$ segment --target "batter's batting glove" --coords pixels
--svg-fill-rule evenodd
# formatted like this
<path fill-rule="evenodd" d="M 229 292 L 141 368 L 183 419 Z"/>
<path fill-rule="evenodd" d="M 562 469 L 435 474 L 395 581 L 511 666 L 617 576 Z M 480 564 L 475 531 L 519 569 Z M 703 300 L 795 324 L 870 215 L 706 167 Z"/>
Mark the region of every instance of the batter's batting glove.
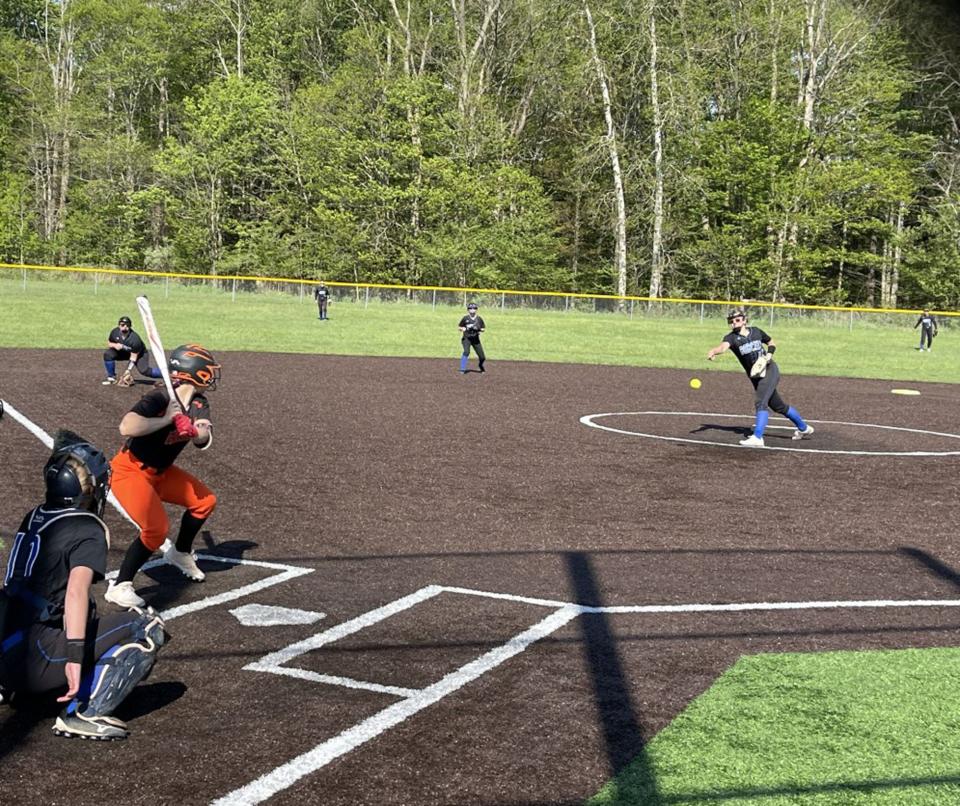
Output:
<path fill-rule="evenodd" d="M 182 413 L 174 416 L 172 421 L 177 437 L 177 441 L 186 441 L 194 438 L 198 436 L 199 432 L 192 422 L 189 417 Z"/>

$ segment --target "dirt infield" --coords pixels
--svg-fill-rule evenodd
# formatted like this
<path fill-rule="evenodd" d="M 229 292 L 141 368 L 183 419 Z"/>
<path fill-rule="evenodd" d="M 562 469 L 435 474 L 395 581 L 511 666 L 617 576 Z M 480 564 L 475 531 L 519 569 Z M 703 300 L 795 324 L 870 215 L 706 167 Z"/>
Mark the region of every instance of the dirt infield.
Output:
<path fill-rule="evenodd" d="M 134 732 L 129 741 L 108 746 L 56 738 L 49 728 L 56 707 L 0 706 L 0 804 L 97 803 L 105 790 L 124 804 L 243 802 L 350 804 L 574 804 L 591 795 L 739 656 L 758 652 L 957 645 L 957 608 L 888 608 L 650 612 L 635 606 L 740 603 L 960 598 L 960 548 L 954 538 L 960 483 L 955 386 L 922 385 L 916 398 L 889 394 L 899 383 L 792 377 L 787 366 L 780 390 L 818 429 L 811 441 L 791 442 L 789 429 L 772 429 L 766 444 L 799 451 L 749 450 L 734 446 L 749 419 L 752 396 L 743 374 L 708 372 L 695 392 L 685 371 L 489 362 L 487 374 L 456 372 L 456 360 L 374 359 L 300 355 L 224 354 L 223 387 L 211 395 L 217 439 L 211 451 L 185 453 L 182 464 L 208 482 L 221 500 L 204 536 L 206 583 L 192 585 L 160 566 L 137 578 L 138 591 L 169 614 L 172 638 L 153 674 L 118 711 Z M 70 427 L 112 452 L 120 444 L 116 423 L 145 387 L 101 388 L 96 352 L 0 350 L 0 397 L 43 430 Z M 39 498 L 46 447 L 8 412 L 0 424 L 0 535 L 8 545 L 23 512 Z M 324 614 L 313 624 L 245 625 L 229 611 L 256 603 Z M 113 570 L 135 531 L 111 509 Z M 594 421 L 630 434 L 588 427 L 581 417 L 615 413 Z"/>

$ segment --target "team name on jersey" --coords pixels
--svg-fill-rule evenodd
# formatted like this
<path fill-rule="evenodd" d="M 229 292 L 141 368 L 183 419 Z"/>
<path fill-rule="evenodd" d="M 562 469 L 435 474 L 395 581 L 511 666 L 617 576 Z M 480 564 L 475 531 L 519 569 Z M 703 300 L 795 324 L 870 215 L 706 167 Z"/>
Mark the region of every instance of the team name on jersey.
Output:
<path fill-rule="evenodd" d="M 762 343 L 759 339 L 747 342 L 745 342 L 738 347 L 739 351 L 741 355 L 747 355 L 756 352 L 762 351 Z"/>

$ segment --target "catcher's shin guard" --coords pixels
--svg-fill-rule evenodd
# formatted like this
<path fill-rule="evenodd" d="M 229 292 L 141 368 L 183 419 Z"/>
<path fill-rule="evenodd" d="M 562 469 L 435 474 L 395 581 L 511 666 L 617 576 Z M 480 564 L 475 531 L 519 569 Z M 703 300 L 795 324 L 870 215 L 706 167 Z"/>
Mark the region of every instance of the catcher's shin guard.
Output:
<path fill-rule="evenodd" d="M 106 651 L 97 661 L 90 678 L 86 695 L 81 691 L 81 695 L 67 706 L 65 714 L 79 713 L 87 717 L 101 717 L 110 714 L 129 694 L 136 685 L 148 676 L 155 662 L 158 649 L 167 641 L 161 618 L 151 611 L 140 612 L 136 640 L 129 643 L 115 645 Z"/>

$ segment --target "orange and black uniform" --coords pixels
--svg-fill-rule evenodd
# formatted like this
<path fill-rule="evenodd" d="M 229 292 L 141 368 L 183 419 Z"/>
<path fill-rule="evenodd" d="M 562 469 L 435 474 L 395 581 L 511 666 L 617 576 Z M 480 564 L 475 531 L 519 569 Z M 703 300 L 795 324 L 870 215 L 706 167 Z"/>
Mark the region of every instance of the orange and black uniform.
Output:
<path fill-rule="evenodd" d="M 216 507 L 216 496 L 203 482 L 174 464 L 188 441 L 178 441 L 175 426 L 171 424 L 153 433 L 127 439 L 125 445 L 111 461 L 113 493 L 141 531 L 139 541 L 135 541 L 124 560 L 118 576 L 117 582 L 130 581 L 152 552 L 160 548 L 169 530 L 169 521 L 163 506 L 164 502 L 185 507 L 176 544 L 178 551 L 189 551 L 200 528 Z M 141 398 L 129 411 L 146 418 L 161 417 L 171 402 L 165 389 L 157 389 Z M 204 395 L 197 393 L 190 402 L 186 415 L 194 422 L 200 419 L 210 419 L 209 403 Z"/>

